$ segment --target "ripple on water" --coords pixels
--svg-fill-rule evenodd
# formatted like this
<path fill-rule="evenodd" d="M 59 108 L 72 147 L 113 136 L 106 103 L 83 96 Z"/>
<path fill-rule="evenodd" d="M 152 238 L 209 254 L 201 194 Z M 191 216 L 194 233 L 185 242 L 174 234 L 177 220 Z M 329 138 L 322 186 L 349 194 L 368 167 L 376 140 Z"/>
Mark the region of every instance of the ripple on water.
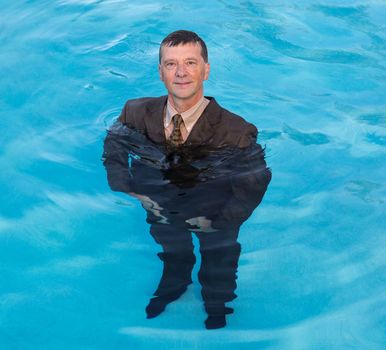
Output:
<path fill-rule="evenodd" d="M 346 19 L 354 20 L 355 22 L 360 21 L 366 21 L 367 17 L 366 11 L 367 7 L 362 5 L 356 6 L 336 6 L 318 5 L 314 5 L 313 8 L 322 12 L 326 15 L 339 18 Z"/>
<path fill-rule="evenodd" d="M 109 73 L 112 75 L 127 79 L 128 78 L 127 75 L 124 74 L 113 70 L 111 69 L 109 69 L 108 72 Z"/>
<path fill-rule="evenodd" d="M 93 51 L 100 51 L 102 52 L 107 51 L 111 51 L 114 53 L 121 53 L 127 51 L 129 48 L 128 41 L 127 43 L 128 35 L 126 34 L 120 34 L 122 35 L 118 35 L 118 37 L 111 39 L 106 42 L 99 45 L 96 45 L 84 50 L 85 54 Z"/>
<path fill-rule="evenodd" d="M 259 139 L 262 140 L 267 140 L 280 138 L 282 134 L 282 132 L 273 130 L 264 130 L 259 133 Z"/>
<path fill-rule="evenodd" d="M 382 185 L 378 183 L 373 182 L 364 180 L 356 180 L 348 183 L 345 188 L 347 191 L 366 202 L 372 202 L 376 201 L 376 197 L 374 197 L 374 192 L 375 192 L 382 189 Z M 381 198 L 379 200 L 383 202 Z"/>
<path fill-rule="evenodd" d="M 302 132 L 298 130 L 287 125 L 283 125 L 283 133 L 287 134 L 291 139 L 301 144 L 306 146 L 309 145 L 320 145 L 329 143 L 331 141 L 329 137 L 326 135 L 322 133 L 316 132 L 308 133 Z"/>
<path fill-rule="evenodd" d="M 361 114 L 358 118 L 359 121 L 362 122 L 366 123 L 366 124 L 375 126 L 380 127 L 386 127 L 386 114 L 381 112 L 378 113 L 376 112 L 374 113 L 369 113 Z"/>
<path fill-rule="evenodd" d="M 366 135 L 366 139 L 368 142 L 376 144 L 380 146 L 386 146 L 386 136 L 377 134 L 378 133 L 371 132 L 373 133 L 369 133 Z"/>
<path fill-rule="evenodd" d="M 116 107 L 107 110 L 98 115 L 97 119 L 95 121 L 96 124 L 99 125 L 103 125 L 106 129 L 114 123 L 114 122 L 120 114 L 121 110 L 121 108 L 120 107 Z"/>

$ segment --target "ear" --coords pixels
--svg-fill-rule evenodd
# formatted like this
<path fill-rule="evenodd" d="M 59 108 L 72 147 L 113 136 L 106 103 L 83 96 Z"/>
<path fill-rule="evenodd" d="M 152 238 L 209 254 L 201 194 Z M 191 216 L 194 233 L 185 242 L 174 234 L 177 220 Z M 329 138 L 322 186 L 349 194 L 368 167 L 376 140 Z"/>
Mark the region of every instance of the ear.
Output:
<path fill-rule="evenodd" d="M 207 80 L 209 77 L 210 69 L 210 65 L 209 63 L 205 63 L 204 79 L 205 80 Z"/>
<path fill-rule="evenodd" d="M 158 65 L 159 76 L 161 81 L 164 81 L 162 69 L 161 64 Z"/>

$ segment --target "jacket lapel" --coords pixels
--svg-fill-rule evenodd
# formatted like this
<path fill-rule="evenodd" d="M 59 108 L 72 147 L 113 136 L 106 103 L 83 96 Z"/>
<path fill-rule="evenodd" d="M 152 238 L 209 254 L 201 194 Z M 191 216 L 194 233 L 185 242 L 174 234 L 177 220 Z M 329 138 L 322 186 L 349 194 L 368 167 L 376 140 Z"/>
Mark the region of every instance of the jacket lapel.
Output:
<path fill-rule="evenodd" d="M 147 107 L 147 112 L 144 117 L 145 121 L 145 127 L 147 135 L 153 142 L 158 143 L 165 143 L 165 137 L 163 119 L 163 113 L 165 105 L 167 100 L 167 96 L 162 96 L 157 98 L 153 101 Z"/>
<path fill-rule="evenodd" d="M 189 145 L 194 144 L 206 144 L 210 143 L 214 136 L 216 128 L 220 126 L 221 114 L 221 109 L 213 97 L 207 97 L 210 101 L 210 102 L 194 126 L 185 143 L 185 144 Z"/>

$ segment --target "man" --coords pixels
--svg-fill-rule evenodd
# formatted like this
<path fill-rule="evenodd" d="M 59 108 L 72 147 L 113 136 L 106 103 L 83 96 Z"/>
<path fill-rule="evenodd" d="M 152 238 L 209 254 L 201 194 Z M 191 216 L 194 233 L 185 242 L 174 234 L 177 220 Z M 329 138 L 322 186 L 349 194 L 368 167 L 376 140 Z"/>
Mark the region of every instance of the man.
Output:
<path fill-rule="evenodd" d="M 271 173 L 266 166 L 263 148 L 255 143 L 258 130 L 238 116 L 220 107 L 213 97 L 203 97 L 203 83 L 208 77 L 210 68 L 205 43 L 194 33 L 187 31 L 177 31 L 167 36 L 160 45 L 159 74 L 168 91 L 169 96 L 128 100 L 117 122 L 110 129 L 104 144 L 104 161 L 111 190 L 124 192 L 139 199 L 147 212 L 147 221 L 150 225 L 150 232 L 156 242 L 162 246 L 162 252 L 157 255 L 163 262 L 163 272 L 158 287 L 146 308 L 148 318 L 156 317 L 163 312 L 168 304 L 181 296 L 191 282 L 191 273 L 196 259 L 193 253 L 192 232 L 196 234 L 200 243 L 201 265 L 198 276 L 202 287 L 201 292 L 208 317 L 204 322 L 207 329 L 221 328 L 226 325 L 226 315 L 234 311 L 225 304 L 236 297 L 236 274 L 241 248 L 237 240 L 240 226 L 251 214 L 263 197 L 271 178 Z"/>
<path fill-rule="evenodd" d="M 238 116 L 220 107 L 213 97 L 204 97 L 203 90 L 203 82 L 208 79 L 210 71 L 206 43 L 196 34 L 190 31 L 180 30 L 168 35 L 161 43 L 159 53 L 159 72 L 160 78 L 164 83 L 169 95 L 156 98 L 141 98 L 127 101 L 118 120 L 129 127 L 142 131 L 153 141 L 160 144 L 168 144 L 174 146 L 182 144 L 186 145 L 203 144 L 215 147 L 232 146 L 243 148 L 255 142 L 257 137 L 257 128 Z"/>

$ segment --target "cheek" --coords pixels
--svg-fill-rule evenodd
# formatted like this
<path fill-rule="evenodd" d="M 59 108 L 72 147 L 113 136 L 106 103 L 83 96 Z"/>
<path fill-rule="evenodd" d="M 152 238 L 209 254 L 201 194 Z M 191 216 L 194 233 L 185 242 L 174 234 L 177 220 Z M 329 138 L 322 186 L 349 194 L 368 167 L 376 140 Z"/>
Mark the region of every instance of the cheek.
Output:
<path fill-rule="evenodd" d="M 163 82 L 166 83 L 169 81 L 170 81 L 170 72 L 164 69 L 161 69 L 160 72 L 160 77 Z"/>
<path fill-rule="evenodd" d="M 163 79 L 161 79 L 165 82 L 163 83 L 170 85 L 173 78 L 171 74 L 169 73 L 171 72 L 163 72 Z"/>

